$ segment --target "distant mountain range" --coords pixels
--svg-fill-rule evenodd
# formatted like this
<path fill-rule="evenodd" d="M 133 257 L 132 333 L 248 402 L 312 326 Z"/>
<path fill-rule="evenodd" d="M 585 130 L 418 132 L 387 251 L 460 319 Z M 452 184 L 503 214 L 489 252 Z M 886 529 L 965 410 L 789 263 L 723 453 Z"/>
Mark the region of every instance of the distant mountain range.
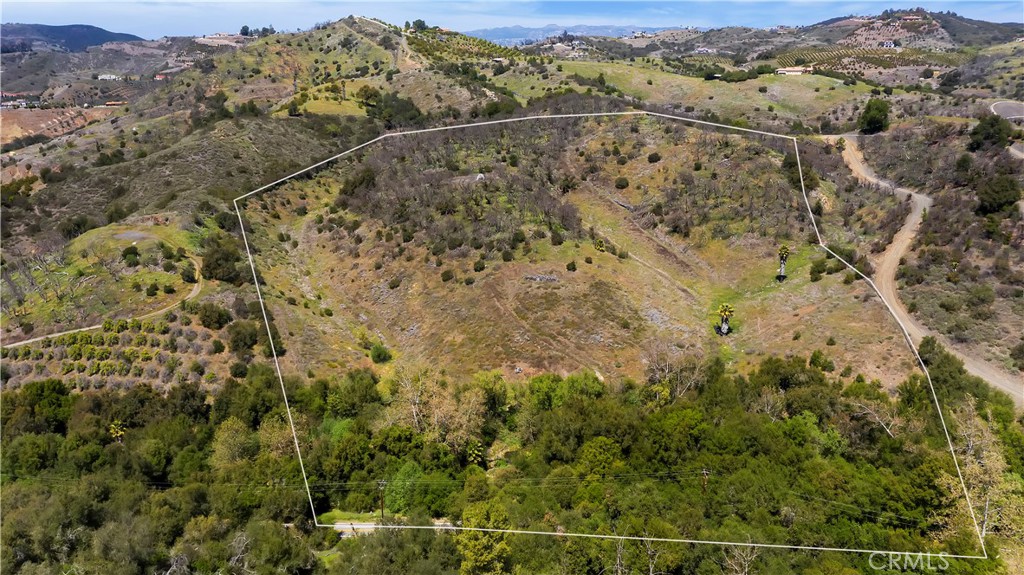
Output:
<path fill-rule="evenodd" d="M 515 26 L 481 29 L 464 32 L 465 35 L 481 38 L 502 45 L 515 45 L 540 40 L 560 34 L 564 31 L 574 35 L 620 37 L 640 31 L 650 33 L 671 29 L 676 29 L 680 27 L 656 27 L 634 26 L 604 25 L 583 25 L 563 26 L 552 24 L 542 27 L 532 27 Z"/>
<path fill-rule="evenodd" d="M 53 26 L 37 24 L 5 23 L 0 26 L 0 46 L 4 52 L 39 50 L 54 50 L 74 52 L 83 51 L 89 47 L 115 41 L 136 41 L 144 39 L 131 34 L 111 32 L 101 28 L 89 25 L 73 25 Z"/>

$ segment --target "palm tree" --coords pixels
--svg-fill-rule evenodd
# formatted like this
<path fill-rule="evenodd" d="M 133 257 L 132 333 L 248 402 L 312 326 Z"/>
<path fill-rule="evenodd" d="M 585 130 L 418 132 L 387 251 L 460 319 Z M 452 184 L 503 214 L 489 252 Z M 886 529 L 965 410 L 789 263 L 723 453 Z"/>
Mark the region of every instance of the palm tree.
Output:
<path fill-rule="evenodd" d="M 724 303 L 719 306 L 718 313 L 720 318 L 719 335 L 726 335 L 730 332 L 729 319 L 734 313 L 734 308 L 730 304 Z"/>
<path fill-rule="evenodd" d="M 778 252 L 780 264 L 779 273 L 779 277 L 780 281 L 786 276 L 785 272 L 785 268 L 790 252 L 788 246 L 784 245 L 779 248 L 779 252 Z"/>

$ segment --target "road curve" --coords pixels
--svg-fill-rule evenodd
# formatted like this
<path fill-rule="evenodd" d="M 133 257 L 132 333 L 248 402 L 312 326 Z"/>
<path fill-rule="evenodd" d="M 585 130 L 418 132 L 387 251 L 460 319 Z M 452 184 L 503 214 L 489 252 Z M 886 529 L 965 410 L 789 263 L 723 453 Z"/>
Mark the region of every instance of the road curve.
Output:
<path fill-rule="evenodd" d="M 183 298 L 169 305 L 154 311 L 138 316 L 130 319 L 142 320 L 147 319 L 161 315 L 177 307 L 183 302 L 196 298 L 201 292 L 203 285 L 203 279 L 201 273 L 201 268 L 197 259 L 189 258 L 195 268 L 197 281 L 193 286 L 189 293 Z M 12 343 L 3 343 L 2 347 L 12 348 L 41 341 L 48 338 L 52 338 L 74 333 L 96 330 L 102 328 L 102 324 L 88 326 L 44 335 Z"/>
<path fill-rule="evenodd" d="M 856 178 L 863 182 L 879 186 L 903 198 L 910 197 L 912 208 L 903 225 L 885 251 L 876 262 L 873 280 L 885 301 L 889 303 L 897 319 L 905 328 L 916 346 L 926 336 L 933 336 L 948 350 L 960 359 L 968 372 L 985 380 L 991 385 L 1008 394 L 1019 407 L 1024 407 L 1024 378 L 1007 372 L 999 367 L 974 356 L 965 354 L 958 349 L 943 335 L 930 330 L 909 313 L 900 298 L 896 276 L 901 260 L 911 247 L 923 218 L 923 212 L 932 205 L 932 198 L 910 189 L 898 186 L 892 182 L 878 176 L 867 165 L 857 144 L 856 135 L 844 135 L 846 145 L 842 155 L 844 161 Z M 826 135 L 825 139 L 834 143 L 839 137 Z"/>
<path fill-rule="evenodd" d="M 1024 118 L 1024 102 L 1013 101 L 1008 100 L 994 102 L 990 106 L 990 111 L 994 114 L 1001 116 L 1006 119 L 1019 119 Z"/>

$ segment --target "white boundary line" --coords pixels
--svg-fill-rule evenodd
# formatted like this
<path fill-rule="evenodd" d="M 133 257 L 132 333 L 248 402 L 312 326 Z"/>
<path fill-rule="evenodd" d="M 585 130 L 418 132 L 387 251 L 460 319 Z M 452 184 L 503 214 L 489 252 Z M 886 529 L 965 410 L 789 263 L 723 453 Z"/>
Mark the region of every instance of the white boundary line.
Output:
<path fill-rule="evenodd" d="M 810 205 L 803 177 L 797 137 L 733 126 L 645 110 L 634 111 L 539 115 L 387 133 L 233 199 L 258 298 L 267 330 L 268 340 L 282 392 L 295 446 L 315 525 L 319 527 L 336 527 L 332 524 L 323 524 L 318 521 L 280 366 L 273 340 L 265 304 L 257 278 L 256 269 L 248 241 L 239 201 L 269 189 L 380 141 L 394 137 L 537 120 L 631 116 L 652 116 L 688 123 L 790 140 L 794 146 L 804 203 L 820 248 L 844 264 L 868 283 L 897 323 L 926 377 L 979 541 L 983 555 L 959 555 L 941 554 L 942 557 L 965 559 L 988 559 L 987 550 L 955 451 L 929 371 L 914 345 L 907 329 L 872 280 L 827 247 L 822 237 Z M 446 531 L 467 531 L 605 539 L 650 541 L 814 551 L 836 551 L 869 554 L 916 554 L 940 556 L 938 554 L 898 551 L 738 542 L 575 533 L 563 533 L 508 529 L 474 528 L 455 526 L 404 526 L 386 526 L 397 529 L 424 529 Z"/>

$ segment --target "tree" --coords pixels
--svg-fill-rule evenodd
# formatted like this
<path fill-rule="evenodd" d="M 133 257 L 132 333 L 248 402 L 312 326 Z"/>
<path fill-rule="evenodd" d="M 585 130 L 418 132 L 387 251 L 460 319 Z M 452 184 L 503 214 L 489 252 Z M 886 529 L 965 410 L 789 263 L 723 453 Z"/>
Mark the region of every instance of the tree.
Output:
<path fill-rule="evenodd" d="M 256 435 L 237 417 L 231 416 L 220 425 L 214 435 L 210 460 L 211 465 L 217 468 L 223 468 L 238 461 L 254 457 L 260 448 Z"/>
<path fill-rule="evenodd" d="M 240 35 L 243 36 L 249 36 L 250 34 L 250 30 L 249 26 L 245 25 L 242 25 L 240 31 Z"/>
<path fill-rule="evenodd" d="M 984 179 L 978 186 L 977 191 L 979 202 L 977 210 L 979 214 L 986 215 L 1000 212 L 1016 203 L 1021 198 L 1021 194 L 1018 182 L 1012 175 L 1003 174 L 990 178 Z"/>
<path fill-rule="evenodd" d="M 730 331 L 729 320 L 734 314 L 734 310 L 733 306 L 727 303 L 722 303 L 718 309 L 718 314 L 720 318 L 720 324 L 718 327 L 719 335 L 727 335 Z"/>
<path fill-rule="evenodd" d="M 867 134 L 872 134 L 881 132 L 885 130 L 889 127 L 889 103 L 884 100 L 872 98 L 867 103 L 858 121 L 858 126 L 862 133 Z"/>
<path fill-rule="evenodd" d="M 509 573 L 508 564 L 511 557 L 511 550 L 506 540 L 507 534 L 499 532 L 462 531 L 456 536 L 456 545 L 463 559 L 460 569 L 460 575 L 502 575 Z M 464 511 L 462 517 L 463 526 L 474 528 L 505 529 L 511 527 L 508 514 L 503 504 L 493 499 L 470 504 Z"/>
<path fill-rule="evenodd" d="M 428 29 L 428 27 L 424 20 L 420 19 L 415 19 L 412 24 L 412 27 L 415 31 L 420 32 L 424 31 Z"/>
<path fill-rule="evenodd" d="M 356 92 L 355 97 L 366 105 L 373 106 L 380 103 L 381 93 L 377 88 L 369 85 L 363 85 Z"/>
<path fill-rule="evenodd" d="M 180 276 L 184 282 L 189 283 L 196 283 L 197 280 L 195 268 L 191 261 L 186 261 L 181 267 L 180 272 Z"/>
<path fill-rule="evenodd" d="M 1009 121 L 995 114 L 987 114 L 982 116 L 979 122 L 971 131 L 968 149 L 972 151 L 986 150 L 993 147 L 1001 149 L 1008 145 L 1013 132 L 1013 126 Z"/>
<path fill-rule="evenodd" d="M 235 240 L 226 234 L 218 233 L 207 238 L 205 248 L 202 255 L 203 259 L 202 274 L 204 278 L 239 284 L 248 279 L 237 267 L 242 258 Z"/>
<path fill-rule="evenodd" d="M 199 306 L 197 316 L 202 326 L 214 330 L 219 330 L 232 321 L 232 317 L 229 311 L 211 302 L 205 302 Z"/>
<path fill-rule="evenodd" d="M 258 328 L 255 322 L 244 320 L 240 320 L 233 323 L 228 326 L 228 340 L 230 349 L 237 354 L 241 355 L 251 350 L 258 340 Z"/>

